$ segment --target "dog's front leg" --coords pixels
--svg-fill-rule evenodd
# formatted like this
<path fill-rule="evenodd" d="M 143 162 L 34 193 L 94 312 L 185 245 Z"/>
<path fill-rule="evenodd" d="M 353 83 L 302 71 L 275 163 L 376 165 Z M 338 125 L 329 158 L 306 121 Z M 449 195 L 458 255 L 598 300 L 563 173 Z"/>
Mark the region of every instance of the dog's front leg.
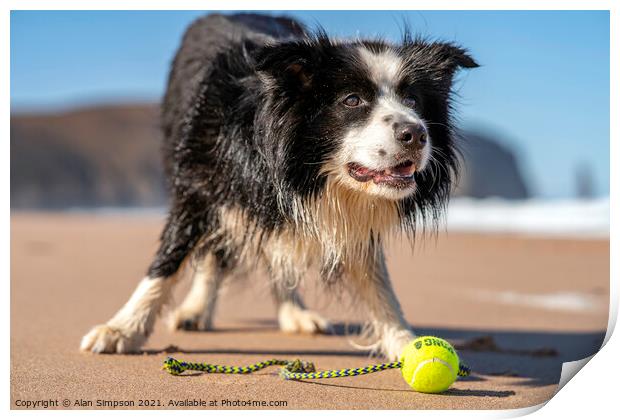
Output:
<path fill-rule="evenodd" d="M 378 244 L 366 261 L 360 265 L 359 263 L 350 266 L 348 276 L 352 284 L 353 296 L 365 304 L 368 311 L 370 324 L 373 334 L 378 340 L 375 348 L 391 360 L 398 360 L 403 347 L 415 337 L 410 327 L 404 318 L 401 308 L 391 284 L 385 262 L 382 246 Z"/>
<path fill-rule="evenodd" d="M 146 341 L 152 331 L 156 320 L 164 304 L 169 300 L 173 288 L 179 277 L 183 276 L 187 268 L 185 263 L 193 245 L 203 233 L 194 226 L 202 226 L 195 220 L 177 219 L 174 214 L 169 219 L 164 231 L 159 249 L 146 277 L 139 284 L 125 305 L 106 323 L 94 327 L 81 339 L 80 350 L 96 353 L 130 353 L 137 352 Z"/>
<path fill-rule="evenodd" d="M 146 277 L 139 284 L 127 302 L 107 323 L 93 327 L 82 339 L 80 347 L 81 351 L 89 351 L 95 353 L 130 353 L 138 351 L 151 333 L 156 319 L 163 305 L 168 300 L 175 278 L 154 278 Z"/>

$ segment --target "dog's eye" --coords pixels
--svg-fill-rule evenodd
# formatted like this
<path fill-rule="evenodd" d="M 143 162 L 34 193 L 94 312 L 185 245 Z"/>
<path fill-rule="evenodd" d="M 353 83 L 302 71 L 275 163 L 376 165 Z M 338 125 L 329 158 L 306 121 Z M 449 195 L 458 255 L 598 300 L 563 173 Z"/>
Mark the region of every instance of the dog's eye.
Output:
<path fill-rule="evenodd" d="M 347 96 L 343 102 L 346 106 L 351 107 L 356 107 L 362 104 L 362 100 L 361 99 L 358 95 L 352 94 L 348 96 Z"/>
<path fill-rule="evenodd" d="M 403 104 L 408 107 L 411 108 L 415 108 L 417 104 L 416 98 L 412 96 L 409 96 L 403 99 Z"/>

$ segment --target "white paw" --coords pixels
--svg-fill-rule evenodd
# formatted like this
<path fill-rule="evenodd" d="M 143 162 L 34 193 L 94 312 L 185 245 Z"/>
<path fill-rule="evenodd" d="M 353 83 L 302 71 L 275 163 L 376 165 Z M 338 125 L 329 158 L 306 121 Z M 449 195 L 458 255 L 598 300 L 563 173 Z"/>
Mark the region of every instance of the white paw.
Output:
<path fill-rule="evenodd" d="M 397 329 L 385 328 L 382 333 L 379 343 L 379 350 L 386 358 L 392 361 L 396 361 L 400 358 L 403 348 L 412 341 L 415 337 L 412 331 L 405 329 Z"/>
<path fill-rule="evenodd" d="M 278 316 L 279 324 L 281 331 L 289 333 L 304 333 L 311 334 L 328 332 L 331 328 L 330 324 L 327 320 L 317 313 L 313 311 L 304 309 L 292 303 L 285 303 L 280 306 Z"/>
<path fill-rule="evenodd" d="M 146 338 L 143 334 L 124 331 L 122 329 L 104 324 L 93 328 L 82 338 L 80 350 L 95 353 L 132 353 L 137 352 L 146 340 Z"/>
<path fill-rule="evenodd" d="M 212 322 L 211 317 L 205 316 L 204 311 L 200 313 L 180 307 L 171 314 L 169 321 L 169 325 L 172 330 L 202 331 L 207 331 L 212 330 Z"/>

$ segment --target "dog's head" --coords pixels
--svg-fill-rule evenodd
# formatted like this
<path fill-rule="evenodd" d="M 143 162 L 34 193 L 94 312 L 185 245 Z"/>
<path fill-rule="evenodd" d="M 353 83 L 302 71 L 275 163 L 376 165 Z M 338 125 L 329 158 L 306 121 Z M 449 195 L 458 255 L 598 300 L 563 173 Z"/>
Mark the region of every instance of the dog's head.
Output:
<path fill-rule="evenodd" d="M 454 152 L 450 114 L 450 100 L 453 77 L 457 69 L 478 67 L 464 49 L 449 43 L 432 42 L 406 37 L 400 46 L 378 41 L 334 41 L 323 35 L 308 40 L 268 46 L 257 52 L 257 67 L 267 91 L 269 128 L 275 143 L 271 144 L 274 158 L 285 171 L 284 178 L 301 195 L 318 193 L 328 180 L 358 193 L 390 200 L 416 199 L 420 205 L 425 199 L 435 202 L 438 195 L 446 194 L 456 163 Z"/>

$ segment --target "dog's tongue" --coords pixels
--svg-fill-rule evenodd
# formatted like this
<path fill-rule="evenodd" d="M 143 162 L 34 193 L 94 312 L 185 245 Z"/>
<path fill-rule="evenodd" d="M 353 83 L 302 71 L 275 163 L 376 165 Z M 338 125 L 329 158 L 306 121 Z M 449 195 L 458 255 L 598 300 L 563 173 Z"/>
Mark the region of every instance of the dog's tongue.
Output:
<path fill-rule="evenodd" d="M 376 175 L 376 171 L 373 171 L 368 168 L 355 164 L 357 165 L 352 165 L 350 169 L 354 175 L 357 180 L 361 182 L 365 182 L 371 179 Z"/>
<path fill-rule="evenodd" d="M 363 182 L 370 180 L 377 182 L 381 182 L 396 178 L 404 178 L 409 177 L 415 172 L 415 167 L 411 161 L 406 161 L 396 166 L 383 170 L 372 170 L 360 165 L 355 165 L 351 167 L 352 172 L 354 173 L 357 180 Z"/>
<path fill-rule="evenodd" d="M 410 176 L 414 171 L 413 163 L 411 161 L 407 161 L 398 165 L 387 170 L 386 173 L 398 176 Z"/>
<path fill-rule="evenodd" d="M 361 176 L 368 175 L 370 176 L 375 174 L 378 171 L 374 171 L 368 168 L 361 166 L 356 166 L 355 168 L 355 172 Z"/>

